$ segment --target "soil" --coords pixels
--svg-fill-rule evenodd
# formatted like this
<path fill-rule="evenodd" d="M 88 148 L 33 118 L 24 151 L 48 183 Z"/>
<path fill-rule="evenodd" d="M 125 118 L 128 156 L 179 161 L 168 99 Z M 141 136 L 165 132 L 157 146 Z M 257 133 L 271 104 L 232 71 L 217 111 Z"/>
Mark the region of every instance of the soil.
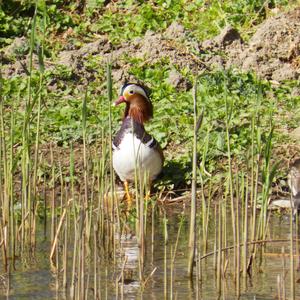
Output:
<path fill-rule="evenodd" d="M 239 67 L 243 70 L 253 70 L 260 76 L 264 78 L 279 81 L 294 79 L 298 79 L 300 72 L 300 8 L 299 8 L 287 13 L 277 15 L 267 20 L 259 26 L 255 33 L 247 44 L 240 43 L 240 45 L 235 45 L 235 47 L 229 47 L 226 51 L 228 58 L 225 66 L 235 65 Z"/>
<path fill-rule="evenodd" d="M 77 50 L 73 45 L 66 45 L 65 50 L 59 53 L 56 61 L 46 61 L 48 69 L 54 68 L 58 65 L 63 65 L 71 68 L 76 76 L 89 80 L 93 80 L 96 71 L 84 66 L 88 57 L 93 56 L 104 62 L 113 58 L 113 78 L 115 83 L 136 79 L 128 75 L 129 68 L 128 57 L 142 59 L 145 64 L 153 64 L 167 58 L 169 59 L 171 72 L 169 82 L 177 88 L 186 90 L 192 86 L 183 79 L 178 71 L 183 68 L 188 68 L 195 72 L 200 72 L 209 69 L 235 67 L 243 71 L 253 70 L 261 77 L 269 80 L 280 81 L 299 78 L 300 70 L 300 8 L 286 13 L 282 13 L 268 19 L 257 27 L 256 31 L 248 43 L 243 41 L 238 31 L 231 27 L 227 27 L 217 36 L 213 39 L 200 42 L 191 37 L 193 35 L 176 22 L 172 23 L 166 31 L 162 33 L 146 32 L 145 36 L 136 38 L 131 41 L 114 47 L 107 38 L 102 37 L 91 43 L 86 44 Z M 1 73 L 5 77 L 10 77 L 19 74 L 26 73 L 26 67 L 28 60 L 28 55 L 23 57 L 16 55 L 19 46 L 24 48 L 24 38 L 18 38 L 4 50 L 2 57 L 3 68 Z M 35 67 L 37 67 L 37 58 L 34 57 Z"/>

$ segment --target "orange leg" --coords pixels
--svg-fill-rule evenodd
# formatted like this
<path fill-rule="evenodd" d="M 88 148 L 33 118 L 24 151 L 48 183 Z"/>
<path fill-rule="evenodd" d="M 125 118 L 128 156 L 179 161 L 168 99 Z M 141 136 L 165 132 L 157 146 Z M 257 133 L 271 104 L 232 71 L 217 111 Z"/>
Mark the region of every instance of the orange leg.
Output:
<path fill-rule="evenodd" d="M 129 191 L 129 186 L 127 181 L 124 181 L 124 185 L 126 200 L 129 208 L 132 204 L 132 198 Z"/>
<path fill-rule="evenodd" d="M 145 197 L 145 201 L 148 202 L 150 199 L 150 191 L 149 189 L 146 193 Z"/>
<path fill-rule="evenodd" d="M 147 179 L 146 186 L 146 190 L 145 201 L 147 202 L 149 201 L 151 197 L 150 198 L 151 194 L 151 181 L 148 177 Z"/>

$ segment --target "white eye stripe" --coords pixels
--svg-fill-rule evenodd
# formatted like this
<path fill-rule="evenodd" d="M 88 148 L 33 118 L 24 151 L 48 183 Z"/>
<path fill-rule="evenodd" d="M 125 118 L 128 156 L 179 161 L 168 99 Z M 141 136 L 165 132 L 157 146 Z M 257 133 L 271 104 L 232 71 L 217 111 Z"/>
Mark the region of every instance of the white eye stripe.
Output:
<path fill-rule="evenodd" d="M 124 89 L 123 94 L 124 96 L 127 93 L 133 94 L 130 92 L 132 91 L 139 94 L 143 96 L 149 101 L 150 101 L 147 95 L 144 90 L 144 89 L 137 85 L 133 84 L 132 84 L 128 86 Z"/>

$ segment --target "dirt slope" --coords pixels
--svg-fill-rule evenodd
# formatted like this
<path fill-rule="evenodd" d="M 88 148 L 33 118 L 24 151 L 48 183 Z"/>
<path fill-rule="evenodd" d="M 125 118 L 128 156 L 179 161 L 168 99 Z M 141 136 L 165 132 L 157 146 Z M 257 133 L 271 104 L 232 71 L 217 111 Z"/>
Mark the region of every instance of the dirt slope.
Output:
<path fill-rule="evenodd" d="M 163 33 L 156 33 L 148 31 L 143 37 L 136 38 L 118 46 L 112 46 L 108 39 L 104 37 L 87 44 L 76 50 L 71 44 L 58 54 L 57 60 L 48 62 L 48 68 L 54 68 L 58 64 L 70 67 L 77 76 L 92 80 L 95 72 L 87 67 L 85 63 L 91 56 L 99 58 L 103 63 L 110 59 L 114 62 L 113 69 L 113 75 L 116 82 L 131 79 L 127 72 L 130 67 L 127 58 L 139 58 L 150 64 L 158 62 L 162 59 L 169 58 L 170 68 L 188 68 L 195 72 L 208 69 L 235 67 L 244 71 L 253 70 L 261 77 L 278 81 L 299 78 L 300 70 L 300 8 L 289 12 L 280 14 L 268 19 L 257 27 L 256 33 L 252 37 L 248 43 L 243 42 L 238 31 L 228 26 L 215 39 L 200 42 L 193 39 L 192 33 L 188 32 L 179 24 L 175 22 Z M 29 55 L 12 60 L 11 57 L 18 47 L 25 43 L 24 38 L 16 39 L 16 41 L 4 50 L 2 62 L 3 66 L 2 71 L 4 77 L 11 77 L 17 74 L 26 74 L 25 66 Z M 174 82 L 181 82 L 175 78 Z"/>

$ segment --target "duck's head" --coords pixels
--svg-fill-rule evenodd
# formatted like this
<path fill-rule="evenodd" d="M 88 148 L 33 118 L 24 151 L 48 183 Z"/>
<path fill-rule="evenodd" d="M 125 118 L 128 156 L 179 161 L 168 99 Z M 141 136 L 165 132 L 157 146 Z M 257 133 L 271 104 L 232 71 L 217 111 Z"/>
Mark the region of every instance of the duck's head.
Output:
<path fill-rule="evenodd" d="M 131 83 L 127 83 L 122 86 L 119 99 L 115 101 L 114 105 L 118 105 L 122 103 L 126 103 L 126 110 L 125 108 L 124 118 L 129 117 L 142 124 L 146 122 L 153 117 L 153 107 L 145 88 L 139 84 Z"/>

